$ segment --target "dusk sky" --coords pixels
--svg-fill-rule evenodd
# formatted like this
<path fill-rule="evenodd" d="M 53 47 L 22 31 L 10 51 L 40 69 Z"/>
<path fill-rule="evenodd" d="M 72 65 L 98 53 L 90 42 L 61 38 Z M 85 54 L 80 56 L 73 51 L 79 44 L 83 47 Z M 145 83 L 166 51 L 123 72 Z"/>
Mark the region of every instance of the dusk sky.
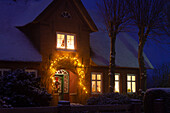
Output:
<path fill-rule="evenodd" d="M 153 65 L 154 66 L 158 64 L 159 66 L 159 64 L 170 63 L 170 45 L 166 44 L 161 44 L 150 39 L 149 41 L 148 39 L 145 45 L 144 51 L 149 59 Z M 88 10 L 93 10 L 97 9 L 96 2 L 96 0 L 82 0 L 82 1 L 84 5 L 87 9 Z M 135 40 L 138 40 L 137 33 L 136 35 Z M 169 41 L 170 43 L 170 37 L 167 37 Z"/>

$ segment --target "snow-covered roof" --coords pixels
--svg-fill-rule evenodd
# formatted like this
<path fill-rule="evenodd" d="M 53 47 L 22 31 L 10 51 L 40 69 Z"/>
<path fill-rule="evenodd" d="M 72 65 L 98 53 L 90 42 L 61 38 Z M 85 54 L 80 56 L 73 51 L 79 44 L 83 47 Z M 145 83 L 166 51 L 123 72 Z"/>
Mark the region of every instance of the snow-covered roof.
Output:
<path fill-rule="evenodd" d="M 121 67 L 126 67 L 137 68 L 139 67 L 138 62 L 138 45 L 137 41 L 132 38 L 129 34 L 125 33 L 119 33 L 116 40 L 116 66 Z M 95 63 L 98 65 L 104 66 L 108 66 L 109 65 L 110 51 L 110 39 L 107 33 L 100 31 L 99 32 L 93 33 L 91 34 L 90 43 L 92 51 L 92 57 L 91 57 L 94 63 Z M 153 68 L 152 64 L 150 62 L 144 53 L 145 64 L 147 68 Z"/>
<path fill-rule="evenodd" d="M 0 25 L 18 26 L 23 26 L 31 22 L 42 13 L 53 0 L 16 0 L 16 2 L 15 2 L 12 0 L 0 0 Z"/>
<path fill-rule="evenodd" d="M 0 1 L 0 61 L 14 61 L 33 62 L 40 62 L 42 58 L 38 51 L 36 50 L 32 44 L 28 39 L 21 31 L 16 28 L 16 26 L 21 26 L 25 25 L 30 22 L 34 20 L 39 14 L 41 12 L 45 9 L 44 8 L 48 6 L 48 4 L 47 0 L 40 1 L 38 1 L 43 3 L 41 4 L 43 5 L 40 4 L 35 0 L 28 0 L 30 1 L 22 0 L 17 0 L 17 2 L 15 2 L 12 0 L 2 0 L 4 1 Z M 44 6 L 43 4 L 47 4 L 45 5 Z"/>
<path fill-rule="evenodd" d="M 23 26 L 31 22 L 37 18 L 49 5 L 54 0 L 18 0 L 15 2 L 12 0 L 3 0 L 5 1 L 0 1 L 0 34 L 0 60 L 7 61 L 41 61 L 41 56 L 38 51 L 34 48 L 32 44 L 22 32 L 15 27 L 18 26 Z M 137 52 L 137 42 L 131 38 L 131 36 L 126 33 L 121 33 L 118 36 L 116 44 L 116 65 L 122 67 L 138 67 Z M 109 65 L 110 41 L 110 40 L 107 34 L 101 31 L 94 33 L 91 34 L 90 42 L 93 53 L 91 57 L 93 61 L 98 65 L 107 66 Z M 104 27 L 97 15 L 98 14 L 91 11 L 89 11 L 93 19 L 97 25 L 99 29 Z M 153 66 L 144 54 L 146 66 L 150 68 L 154 67 Z"/>
<path fill-rule="evenodd" d="M 87 11 L 89 12 L 96 24 L 100 31 L 92 33 L 90 36 L 90 42 L 92 54 L 91 58 L 94 63 L 101 66 L 109 66 L 110 56 L 110 39 L 107 32 L 106 32 L 104 23 L 101 18 L 99 12 L 98 12 L 95 10 L 91 10 Z M 134 37 L 129 34 L 124 32 L 120 32 L 117 36 L 116 43 L 116 56 L 115 58 L 116 66 L 121 67 L 139 68 L 138 61 L 138 43 L 135 39 L 134 41 Z M 145 65 L 148 68 L 154 68 L 144 53 Z"/>
<path fill-rule="evenodd" d="M 11 27 L 7 26 L 9 27 L 0 27 L 0 61 L 15 61 L 32 62 L 40 62 L 41 60 L 41 56 L 37 50 L 35 49 L 31 43 L 24 34 L 17 29 L 18 28 Z"/>

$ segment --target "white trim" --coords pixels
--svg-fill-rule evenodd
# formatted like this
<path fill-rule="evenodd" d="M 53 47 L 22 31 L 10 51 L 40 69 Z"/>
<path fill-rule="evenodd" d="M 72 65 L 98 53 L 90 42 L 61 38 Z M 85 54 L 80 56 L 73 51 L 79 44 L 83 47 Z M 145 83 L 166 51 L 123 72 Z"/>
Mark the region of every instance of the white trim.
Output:
<path fill-rule="evenodd" d="M 11 69 L 4 68 L 0 68 L 0 72 L 2 76 L 4 75 L 4 71 L 11 71 Z"/>
<path fill-rule="evenodd" d="M 34 72 L 35 73 L 35 77 L 38 77 L 38 71 L 34 69 L 25 69 L 25 72 L 31 73 Z"/>
<path fill-rule="evenodd" d="M 103 74 L 101 72 L 91 72 L 91 76 L 90 77 L 91 77 L 90 85 L 91 85 L 90 87 L 91 87 L 91 94 L 102 94 L 103 91 L 103 83 L 102 82 L 103 81 Z M 92 81 L 95 81 L 97 86 L 97 81 L 101 81 L 101 92 L 99 93 L 98 92 L 92 92 Z M 97 78 L 96 78 L 96 80 L 92 80 L 92 74 L 98 75 L 97 74 L 100 74 L 101 75 L 101 80 L 97 80 Z M 97 90 L 97 87 L 96 87 L 96 90 Z M 97 76 L 96 77 L 97 77 Z"/>

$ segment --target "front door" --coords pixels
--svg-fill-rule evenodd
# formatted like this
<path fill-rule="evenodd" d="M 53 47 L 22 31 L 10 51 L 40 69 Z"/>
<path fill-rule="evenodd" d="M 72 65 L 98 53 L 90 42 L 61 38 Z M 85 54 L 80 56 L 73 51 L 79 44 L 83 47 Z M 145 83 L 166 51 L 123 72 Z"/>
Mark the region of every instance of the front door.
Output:
<path fill-rule="evenodd" d="M 56 80 L 57 88 L 57 92 L 59 95 L 59 100 L 63 100 L 63 76 L 56 76 Z"/>
<path fill-rule="evenodd" d="M 69 76 L 67 72 L 68 71 L 62 70 L 58 70 L 56 74 L 55 75 L 56 81 L 55 85 L 56 83 L 56 94 L 57 92 L 59 96 L 59 100 L 69 100 Z"/>

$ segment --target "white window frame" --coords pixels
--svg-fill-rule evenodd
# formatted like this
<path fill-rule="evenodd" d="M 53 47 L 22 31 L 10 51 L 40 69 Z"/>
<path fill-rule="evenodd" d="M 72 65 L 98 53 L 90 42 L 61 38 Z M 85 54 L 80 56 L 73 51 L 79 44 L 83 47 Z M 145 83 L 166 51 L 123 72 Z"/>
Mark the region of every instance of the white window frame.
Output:
<path fill-rule="evenodd" d="M 35 74 L 36 79 L 38 76 L 38 71 L 34 69 L 25 69 L 25 72 L 32 74 L 30 73 L 34 72 Z"/>
<path fill-rule="evenodd" d="M 4 68 L 0 68 L 0 72 L 2 76 L 4 75 L 4 71 L 11 71 L 11 69 Z"/>
<path fill-rule="evenodd" d="M 102 94 L 103 90 L 102 92 L 103 86 L 102 82 L 103 74 L 100 72 L 91 72 L 91 93 L 94 94 Z M 97 92 L 97 81 L 101 81 L 101 92 L 99 92 L 101 93 Z M 96 83 L 96 92 L 92 92 L 92 81 L 95 81 Z M 96 80 L 92 80 L 92 74 L 95 74 L 96 76 Z M 97 74 L 100 74 L 101 76 L 101 80 L 97 80 Z"/>
<path fill-rule="evenodd" d="M 115 73 L 115 75 L 118 75 L 119 79 L 117 81 L 115 78 L 115 83 L 118 82 L 119 88 L 118 94 L 119 92 L 120 94 L 120 73 Z M 115 84 L 115 88 L 116 90 L 116 86 Z"/>
<path fill-rule="evenodd" d="M 75 43 L 76 35 L 75 34 L 67 33 L 56 32 L 56 49 L 61 50 L 75 50 L 76 48 L 75 47 Z M 58 41 L 57 43 L 57 37 L 58 39 L 57 34 L 65 35 L 64 36 L 65 43 L 64 41 L 65 48 L 58 48 L 57 45 Z M 67 48 L 67 36 L 69 35 L 74 36 L 74 49 L 71 49 Z"/>
<path fill-rule="evenodd" d="M 136 84 L 137 86 L 136 79 L 136 75 L 134 74 L 127 74 L 127 75 L 126 79 L 127 79 L 127 93 L 136 93 Z M 131 92 L 128 92 L 128 82 L 132 83 L 131 84 Z M 132 92 L 133 87 L 132 84 L 134 81 L 135 83 L 135 92 Z M 131 76 L 131 80 L 128 80 L 127 78 L 129 76 Z M 132 76 L 135 76 L 135 82 L 133 79 L 132 81 Z"/>

